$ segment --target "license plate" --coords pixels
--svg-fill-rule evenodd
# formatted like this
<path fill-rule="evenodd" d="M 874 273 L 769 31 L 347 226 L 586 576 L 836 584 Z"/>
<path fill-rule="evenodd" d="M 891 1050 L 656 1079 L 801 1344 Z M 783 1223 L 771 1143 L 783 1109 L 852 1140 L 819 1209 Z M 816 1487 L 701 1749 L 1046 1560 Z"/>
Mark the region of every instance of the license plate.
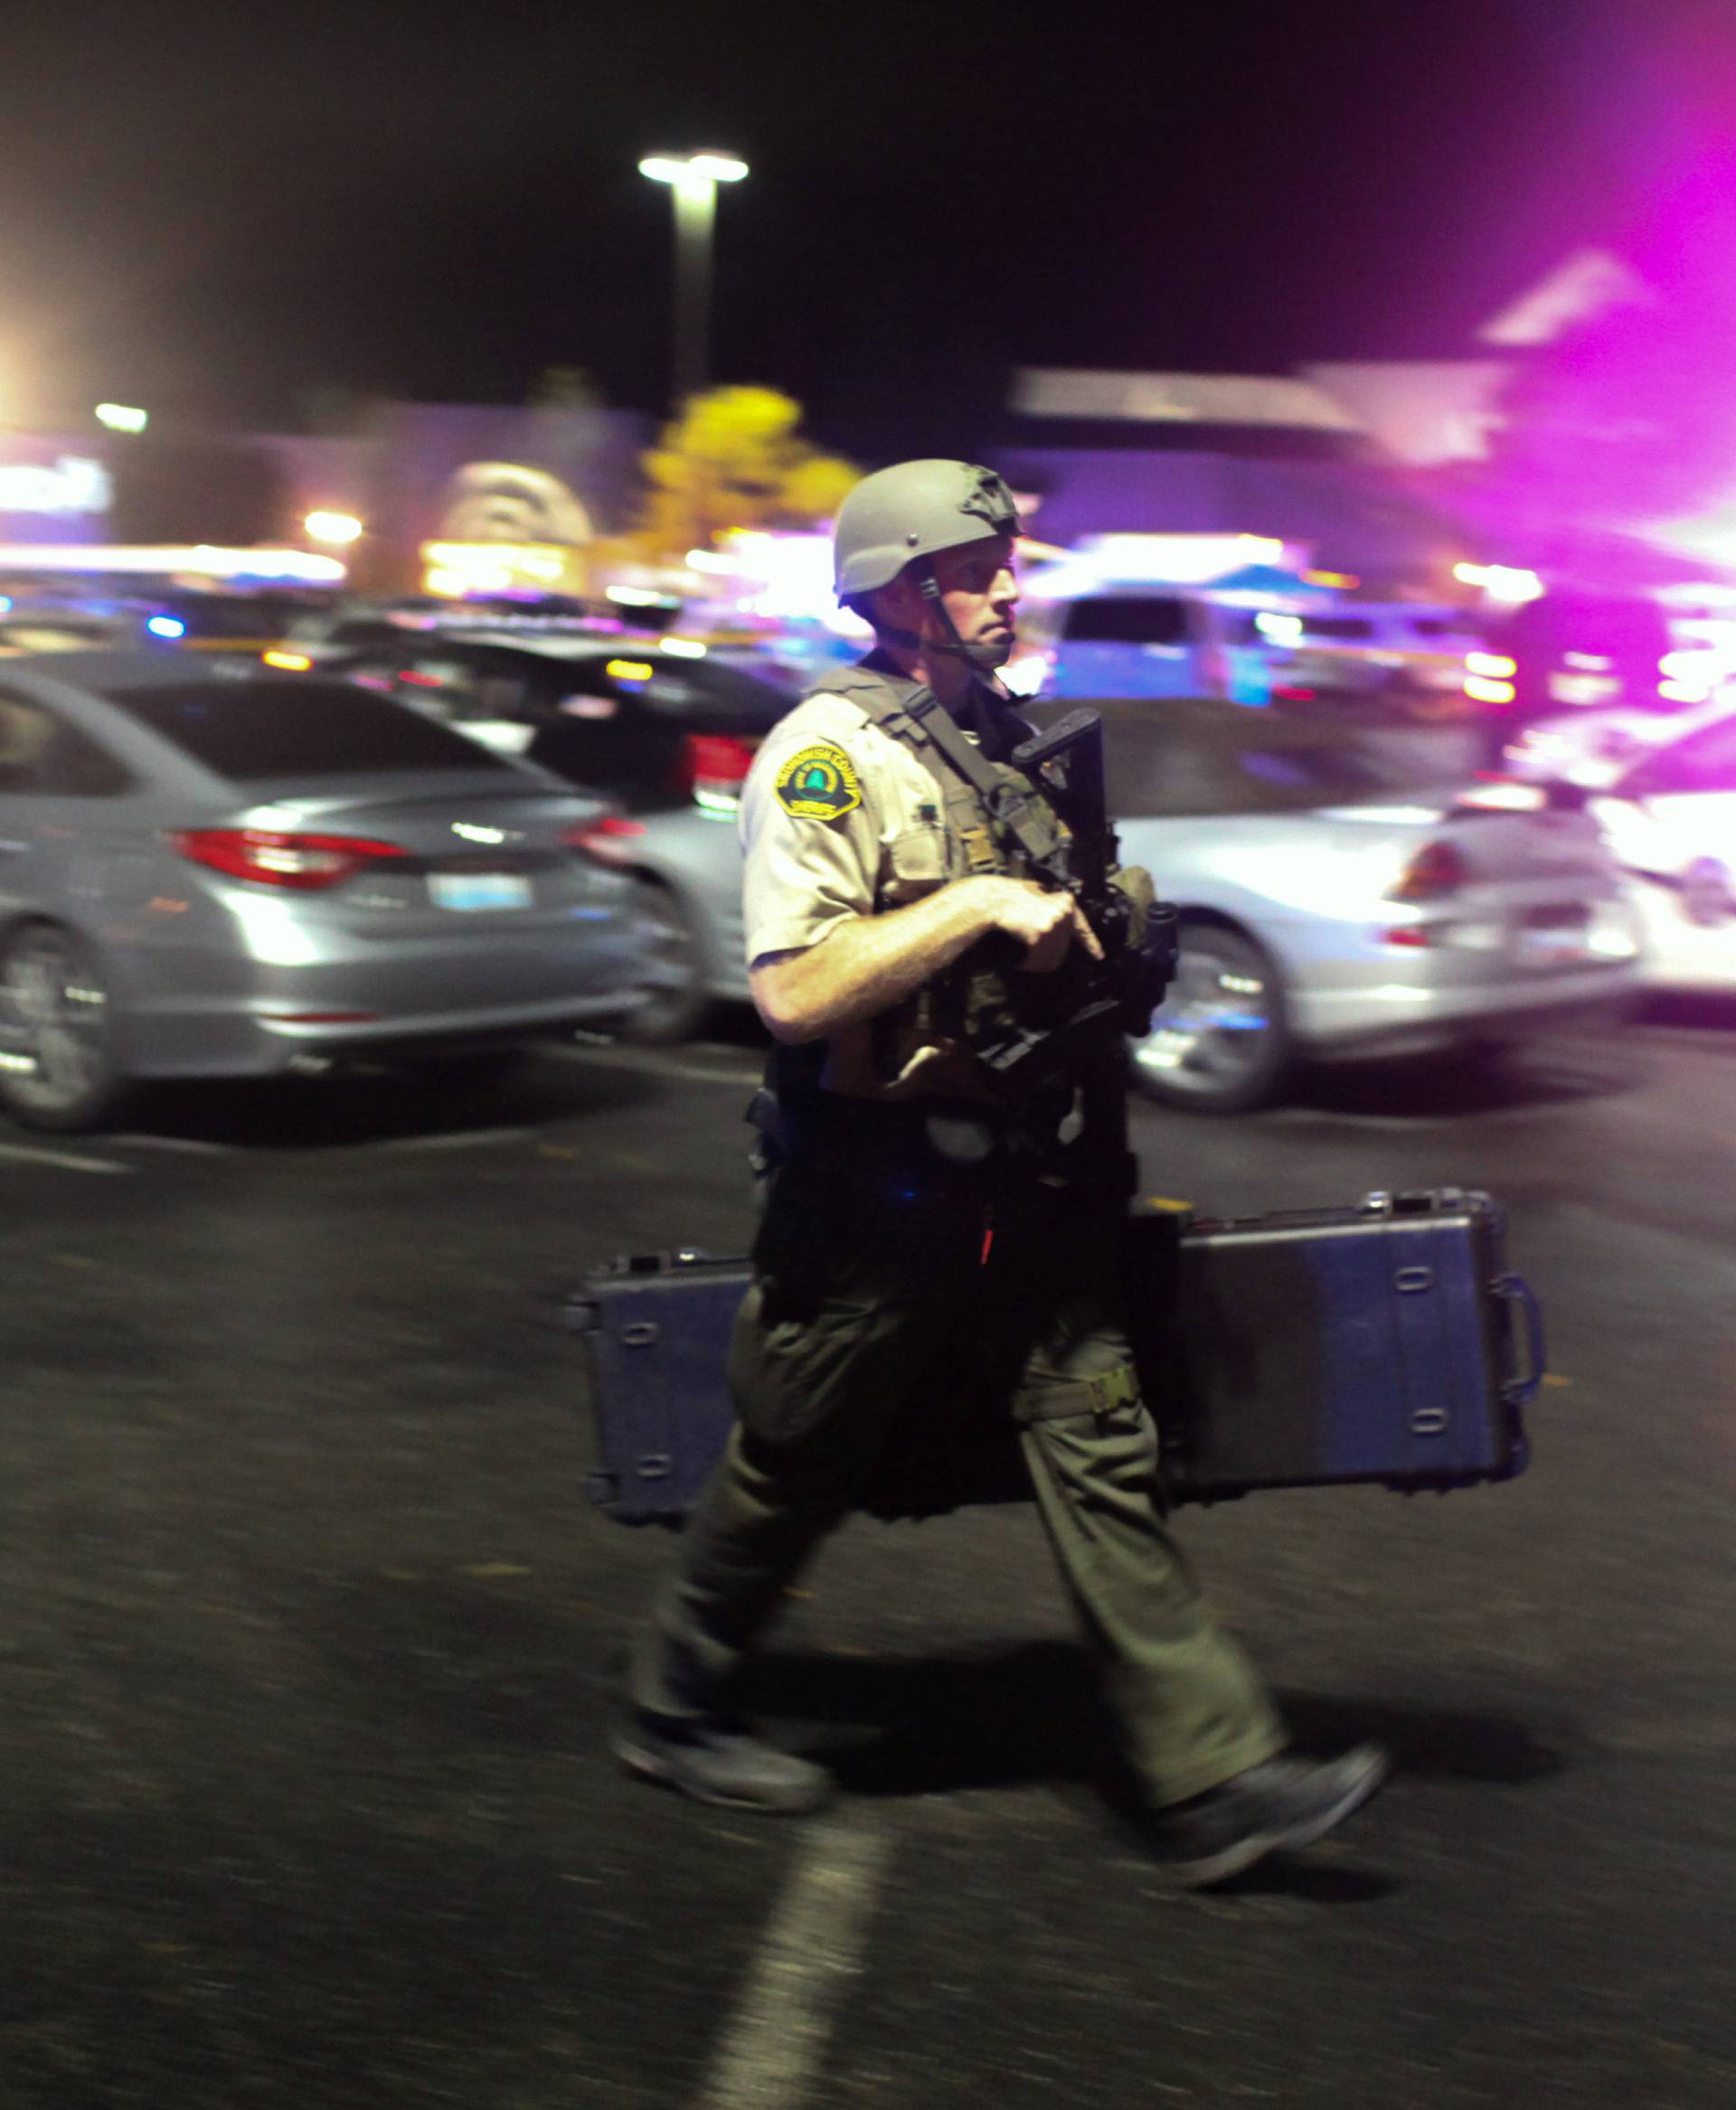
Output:
<path fill-rule="evenodd" d="M 532 905 L 533 890 L 529 877 L 514 873 L 458 872 L 428 874 L 430 900 L 439 908 L 462 911 L 497 910 L 524 908 Z"/>
<path fill-rule="evenodd" d="M 1566 966 L 1583 960 L 1588 951 L 1590 913 L 1582 909 L 1570 907 L 1555 911 L 1533 912 L 1517 934 L 1517 955 L 1524 965 L 1538 967 Z"/>

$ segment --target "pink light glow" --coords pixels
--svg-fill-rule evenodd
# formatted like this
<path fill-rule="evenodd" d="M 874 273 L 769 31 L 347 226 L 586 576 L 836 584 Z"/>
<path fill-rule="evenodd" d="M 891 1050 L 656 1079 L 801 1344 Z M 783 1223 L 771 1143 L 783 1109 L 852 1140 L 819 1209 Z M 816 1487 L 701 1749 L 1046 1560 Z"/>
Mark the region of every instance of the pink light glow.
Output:
<path fill-rule="evenodd" d="M 1532 340 L 1508 373 L 1487 464 L 1466 471 L 1439 494 L 1484 523 L 1486 538 L 1555 581 L 1636 592 L 1708 569 L 1736 571 L 1736 406 L 1731 347 L 1736 342 L 1736 9 L 1718 5 L 1684 8 L 1575 11 L 1581 65 L 1573 118 L 1598 140 L 1602 166 L 1570 207 L 1566 138 L 1552 176 L 1562 203 L 1553 217 L 1558 259 L 1589 249 L 1609 259 L 1615 297 L 1589 306 L 1546 341 Z"/>

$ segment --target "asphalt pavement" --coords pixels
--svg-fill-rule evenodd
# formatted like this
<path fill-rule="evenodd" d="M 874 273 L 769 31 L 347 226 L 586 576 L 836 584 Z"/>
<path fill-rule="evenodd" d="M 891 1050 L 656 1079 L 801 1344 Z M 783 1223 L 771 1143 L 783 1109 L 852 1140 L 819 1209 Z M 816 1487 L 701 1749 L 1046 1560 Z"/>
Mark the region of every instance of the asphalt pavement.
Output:
<path fill-rule="evenodd" d="M 1311 1748 L 1380 1736 L 1398 1757 L 1388 1791 L 1334 1839 L 1205 1896 L 1174 1896 L 1113 1809 L 1107 1729 L 1030 1510 L 978 1511 L 920 1525 L 850 1524 L 807 1574 L 751 1685 L 756 1711 L 838 1770 L 844 1794 L 819 1817 L 780 1822 L 700 1808 L 627 1780 L 603 1750 L 619 1644 L 670 1549 L 588 1508 L 580 1359 L 561 1306 L 584 1267 L 622 1250 L 742 1244 L 750 1222 L 741 1112 L 757 1064 L 750 1030 L 671 1052 L 575 1048 L 467 1097 L 381 1079 L 156 1092 L 116 1135 L 57 1140 L 0 1127 L 6 1412 L 0 1439 L 0 2108 L 621 2110 L 979 2110 L 1161 2105 L 1599 2105 L 1678 2110 L 1736 2104 L 1733 1496 L 1736 1492 L 1736 1016 L 1680 1008 L 1609 1041 L 1553 1041 L 1495 1076 L 1453 1063 L 1322 1074 L 1287 1106 L 1238 1123 L 1139 1113 L 1146 1189 L 1221 1211 L 1354 1200 L 1373 1186 L 1486 1185 L 1511 1209 L 1511 1257 L 1543 1295 L 1553 1367 L 1533 1415 L 1535 1463 L 1519 1482 L 1434 1499 L 1351 1489 L 1268 1495 L 1183 1516 L 1181 1532 Z"/>

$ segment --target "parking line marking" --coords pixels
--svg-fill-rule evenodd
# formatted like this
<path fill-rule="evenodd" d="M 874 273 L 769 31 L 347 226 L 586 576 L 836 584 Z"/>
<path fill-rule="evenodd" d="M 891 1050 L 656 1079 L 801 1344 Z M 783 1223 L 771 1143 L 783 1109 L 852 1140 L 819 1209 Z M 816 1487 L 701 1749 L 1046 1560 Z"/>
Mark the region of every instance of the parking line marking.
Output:
<path fill-rule="evenodd" d="M 118 1162 L 98 1158 L 90 1158 L 51 1150 L 0 1143 L 0 1157 L 21 1162 L 47 1164 L 84 1173 L 102 1174 L 130 1174 L 137 1171 L 136 1167 Z"/>
<path fill-rule="evenodd" d="M 453 1132 L 445 1134 L 390 1139 L 369 1146 L 376 1149 L 403 1152 L 450 1149 L 523 1140 L 530 1132 L 522 1126 Z"/>
<path fill-rule="evenodd" d="M 110 1135 L 109 1140 L 113 1144 L 196 1154 L 228 1154 L 234 1146 L 202 1139 L 141 1134 L 127 1133 Z"/>
<path fill-rule="evenodd" d="M 891 1851 L 891 1839 L 882 1827 L 854 1813 L 820 1819 L 807 1827 L 798 1857 L 713 2058 L 693 2110 L 800 2110 L 828 2039 L 833 2013 L 861 1963 L 877 1877 Z"/>
<path fill-rule="evenodd" d="M 697 1065 L 682 1063 L 658 1063 L 643 1066 L 656 1075 L 665 1075 L 684 1079 L 727 1085 L 733 1090 L 758 1081 L 762 1070 L 724 1071 L 706 1069 Z"/>
<path fill-rule="evenodd" d="M 609 1050 L 561 1046 L 550 1050 L 560 1059 L 586 1066 L 604 1066 L 705 1082 L 726 1084 L 735 1088 L 759 1080 L 762 1068 L 722 1069 L 678 1060 L 669 1060 Z"/>

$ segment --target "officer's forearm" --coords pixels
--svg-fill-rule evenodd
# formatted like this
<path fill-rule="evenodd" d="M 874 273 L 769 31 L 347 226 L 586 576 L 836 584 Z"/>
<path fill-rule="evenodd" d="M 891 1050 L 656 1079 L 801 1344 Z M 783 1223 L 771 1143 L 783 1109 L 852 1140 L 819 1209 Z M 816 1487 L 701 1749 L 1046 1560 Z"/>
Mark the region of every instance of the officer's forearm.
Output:
<path fill-rule="evenodd" d="M 998 924 L 993 881 L 967 879 L 952 882 L 921 900 L 882 914 L 843 920 L 811 947 L 765 958 L 750 971 L 755 1005 L 769 1031 L 781 1041 L 795 1043 L 818 1039 L 876 1016 L 914 992 Z"/>

